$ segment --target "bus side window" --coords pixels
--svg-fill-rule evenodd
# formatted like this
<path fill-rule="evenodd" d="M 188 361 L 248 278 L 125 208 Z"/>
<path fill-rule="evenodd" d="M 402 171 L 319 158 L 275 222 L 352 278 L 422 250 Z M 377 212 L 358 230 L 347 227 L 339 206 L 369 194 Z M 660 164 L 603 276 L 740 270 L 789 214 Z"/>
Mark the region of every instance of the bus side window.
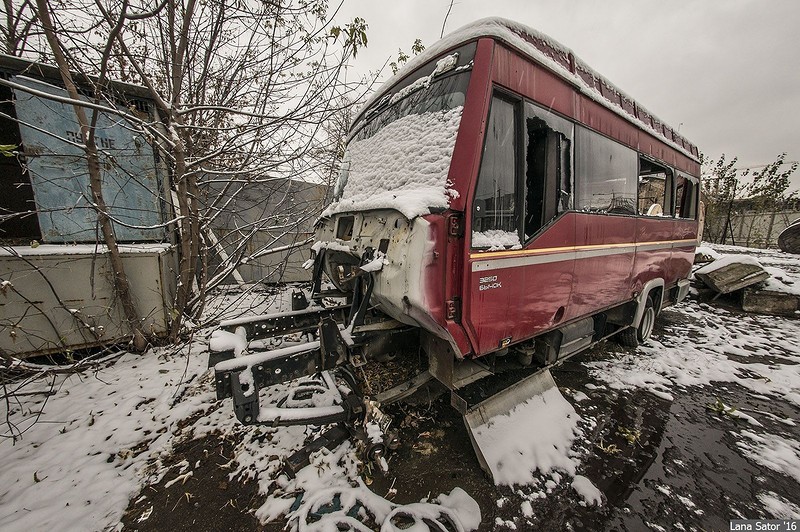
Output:
<path fill-rule="evenodd" d="M 639 161 L 638 196 L 638 214 L 648 216 L 672 216 L 672 202 L 673 174 L 672 170 L 640 156 Z"/>
<path fill-rule="evenodd" d="M 571 177 L 572 123 L 552 113 L 528 103 L 526 107 L 526 137 L 527 143 L 525 151 L 525 201 L 524 234 L 526 240 L 532 237 L 535 233 L 558 215 L 571 207 Z"/>
<path fill-rule="evenodd" d="M 593 212 L 636 215 L 637 176 L 638 156 L 634 150 L 579 125 L 576 129 L 576 209 L 586 212 Z"/>
<path fill-rule="evenodd" d="M 516 114 L 515 104 L 496 96 L 493 98 L 486 131 L 483 154 L 473 206 L 472 238 L 472 246 L 493 248 L 509 246 L 519 246 L 518 222 L 519 218 L 516 197 L 516 171 L 517 167 Z"/>
<path fill-rule="evenodd" d="M 698 188 L 697 183 L 683 176 L 678 177 L 676 192 L 676 216 L 680 218 L 685 218 L 692 219 L 696 218 L 697 206 L 697 200 Z"/>

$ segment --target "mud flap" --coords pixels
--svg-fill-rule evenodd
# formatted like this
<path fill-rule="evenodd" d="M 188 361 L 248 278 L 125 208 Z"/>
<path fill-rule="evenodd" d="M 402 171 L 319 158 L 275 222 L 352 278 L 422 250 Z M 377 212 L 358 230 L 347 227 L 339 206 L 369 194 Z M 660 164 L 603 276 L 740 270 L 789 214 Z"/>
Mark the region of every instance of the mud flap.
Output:
<path fill-rule="evenodd" d="M 522 380 L 468 409 L 464 415 L 464 419 L 471 442 L 481 467 L 494 481 L 497 473 L 492 470 L 492 466 L 487 460 L 486 443 L 481 437 L 478 428 L 488 424 L 498 416 L 509 415 L 515 407 L 556 387 L 556 385 L 548 368 Z M 533 428 L 522 425 L 518 427 L 520 433 L 518 437 L 524 439 L 525 433 Z"/>

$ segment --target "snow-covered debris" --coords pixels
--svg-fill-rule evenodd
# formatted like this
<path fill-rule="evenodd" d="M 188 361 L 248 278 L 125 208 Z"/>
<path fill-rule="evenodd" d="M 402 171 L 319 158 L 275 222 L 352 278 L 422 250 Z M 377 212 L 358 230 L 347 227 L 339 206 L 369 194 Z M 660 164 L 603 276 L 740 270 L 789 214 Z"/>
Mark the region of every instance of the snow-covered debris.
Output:
<path fill-rule="evenodd" d="M 237 334 L 222 330 L 217 330 L 213 332 L 209 341 L 209 347 L 213 352 L 233 351 L 235 356 L 239 357 L 246 351 L 248 343 L 246 337 Z"/>
<path fill-rule="evenodd" d="M 352 252 L 351 248 L 346 244 L 340 241 L 316 241 L 311 248 L 314 252 L 318 253 L 322 249 L 329 249 L 335 251 Z"/>
<path fill-rule="evenodd" d="M 388 265 L 389 262 L 384 253 L 380 251 L 377 251 L 373 260 L 366 264 L 360 266 L 360 269 L 365 272 L 373 272 L 380 271 L 384 265 Z"/>
<path fill-rule="evenodd" d="M 581 420 L 572 406 L 563 396 L 557 387 L 553 387 L 512 408 L 509 413 L 492 416 L 486 423 L 473 428 L 472 433 L 477 444 L 482 451 L 495 483 L 499 485 L 524 485 L 534 483 L 536 472 L 553 475 L 552 488 L 562 479 L 557 470 L 575 476 L 579 460 L 571 448 L 576 438 L 583 435 L 577 424 Z M 600 503 L 600 493 L 586 477 L 576 478 L 572 485 L 588 503 Z M 521 426 L 528 429 L 521 431 Z"/>
<path fill-rule="evenodd" d="M 398 210 L 409 219 L 429 213 L 431 208 L 447 208 L 454 193 L 447 179 L 454 146 L 463 108 L 459 106 L 446 111 L 407 115 L 385 126 L 371 137 L 349 143 L 350 165 L 349 174 L 340 200 L 330 205 L 321 215 L 327 216 L 340 212 L 387 208 Z"/>
<path fill-rule="evenodd" d="M 718 398 L 717 397 L 716 403 L 707 407 L 719 414 L 727 416 L 745 421 L 755 426 L 762 426 L 762 424 L 752 416 L 727 405 Z"/>
<path fill-rule="evenodd" d="M 586 503 L 598 505 L 602 503 L 602 494 L 598 488 L 586 477 L 581 475 L 576 475 L 571 484 L 573 488 L 583 499 Z"/>
<path fill-rule="evenodd" d="M 756 287 L 761 290 L 788 294 L 796 296 L 800 296 L 800 279 L 799 279 L 780 268 L 774 267 L 765 267 L 765 270 L 770 274 L 769 278 Z"/>
<path fill-rule="evenodd" d="M 694 276 L 714 290 L 724 295 L 758 283 L 770 277 L 756 258 L 748 255 L 727 255 L 694 271 Z"/>
<path fill-rule="evenodd" d="M 752 266 L 763 269 L 763 267 L 759 261 L 753 256 L 740 254 L 723 255 L 718 259 L 702 267 L 695 271 L 695 274 L 708 274 L 724 268 L 731 265 L 735 265 L 739 264 Z"/>
<path fill-rule="evenodd" d="M 467 532 L 477 529 L 480 524 L 481 515 L 479 506 L 462 488 L 455 488 L 448 494 L 443 494 L 431 501 L 402 505 L 391 502 L 371 491 L 357 475 L 357 462 L 353 460 L 352 447 L 348 441 L 333 451 L 322 450 L 312 455 L 311 466 L 302 469 L 293 481 L 282 475 L 277 481 L 278 488 L 268 497 L 267 501 L 255 514 L 264 521 L 270 521 L 286 513 L 293 531 L 316 531 L 339 530 L 338 526 L 345 526 L 352 530 L 367 531 L 374 529 L 363 523 L 368 520 L 374 522 L 378 529 L 385 531 L 408 530 L 395 525 L 395 520 L 402 517 L 404 524 L 410 520 L 417 526 L 424 526 L 424 520 L 442 523 L 454 523 L 457 530 Z M 299 491 L 303 494 L 301 504 L 293 511 Z M 358 519 L 352 516 L 356 512 Z"/>
<path fill-rule="evenodd" d="M 708 246 L 698 246 L 695 251 L 695 263 L 706 263 L 714 261 L 719 259 L 723 256 L 712 248 Z"/>

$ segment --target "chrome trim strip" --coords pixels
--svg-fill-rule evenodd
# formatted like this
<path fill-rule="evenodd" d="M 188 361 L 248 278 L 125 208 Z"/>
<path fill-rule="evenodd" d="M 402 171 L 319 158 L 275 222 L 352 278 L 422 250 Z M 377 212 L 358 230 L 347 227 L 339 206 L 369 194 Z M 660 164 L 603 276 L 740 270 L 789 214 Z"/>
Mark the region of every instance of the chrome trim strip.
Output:
<path fill-rule="evenodd" d="M 650 251 L 688 247 L 696 245 L 686 241 L 674 241 L 672 242 L 647 243 L 624 245 L 612 245 L 606 248 L 592 249 L 581 249 L 569 248 L 564 251 L 520 256 L 499 257 L 485 260 L 474 260 L 471 267 L 471 272 L 480 272 L 541 264 L 546 264 L 566 261 L 634 253 L 636 251 Z"/>

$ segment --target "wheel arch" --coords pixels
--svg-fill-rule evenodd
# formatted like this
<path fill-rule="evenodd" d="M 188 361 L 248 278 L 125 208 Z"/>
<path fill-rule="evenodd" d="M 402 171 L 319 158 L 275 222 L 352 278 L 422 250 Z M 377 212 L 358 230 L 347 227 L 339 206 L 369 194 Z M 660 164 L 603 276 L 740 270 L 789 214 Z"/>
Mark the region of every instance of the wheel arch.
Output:
<path fill-rule="evenodd" d="M 659 277 L 651 280 L 644 284 L 641 292 L 637 298 L 637 304 L 632 325 L 635 329 L 639 327 L 645 308 L 647 299 L 651 294 L 655 297 L 651 298 L 657 315 L 663 307 L 665 281 Z"/>

